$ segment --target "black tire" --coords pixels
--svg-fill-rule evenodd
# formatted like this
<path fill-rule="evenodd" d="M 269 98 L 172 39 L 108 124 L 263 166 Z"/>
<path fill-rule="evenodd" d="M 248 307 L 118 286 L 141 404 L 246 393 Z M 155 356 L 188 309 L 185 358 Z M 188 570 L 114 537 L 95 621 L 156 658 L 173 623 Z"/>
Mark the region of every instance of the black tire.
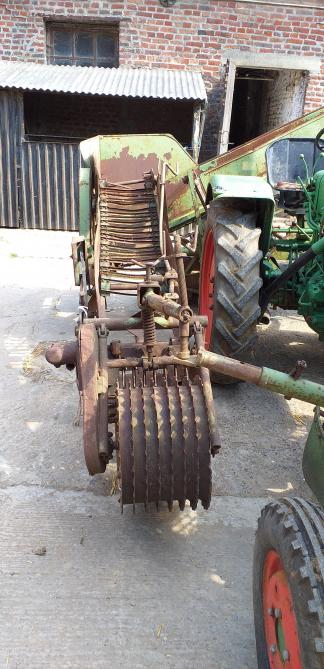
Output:
<path fill-rule="evenodd" d="M 324 514 L 322 509 L 300 498 L 285 498 L 269 504 L 263 509 L 258 522 L 254 552 L 253 593 L 255 630 L 258 664 L 259 669 L 270 669 L 269 655 L 270 651 L 267 647 L 264 626 L 263 599 L 263 576 L 266 557 L 271 550 L 275 550 L 281 559 L 289 586 L 296 620 L 303 669 L 324 669 Z"/>
<path fill-rule="evenodd" d="M 260 274 L 260 264 L 262 252 L 259 248 L 259 237 L 262 230 L 256 226 L 257 213 L 251 207 L 250 202 L 239 200 L 233 204 L 215 200 L 210 205 L 208 212 L 204 244 L 210 231 L 212 232 L 214 243 L 215 273 L 214 288 L 212 300 L 213 304 L 212 329 L 209 350 L 227 356 L 240 359 L 245 362 L 253 362 L 253 350 L 257 337 L 256 325 L 260 315 L 259 292 L 262 285 Z M 212 380 L 217 383 L 237 383 L 236 379 L 217 374 L 212 374 Z M 204 261 L 204 252 L 202 253 L 202 264 Z"/>

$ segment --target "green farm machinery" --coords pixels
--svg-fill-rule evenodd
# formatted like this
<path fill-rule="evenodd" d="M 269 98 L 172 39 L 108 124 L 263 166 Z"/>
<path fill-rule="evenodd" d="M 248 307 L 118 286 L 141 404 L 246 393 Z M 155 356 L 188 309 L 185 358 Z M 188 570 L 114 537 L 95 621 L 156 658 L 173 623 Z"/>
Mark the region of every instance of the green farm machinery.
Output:
<path fill-rule="evenodd" d="M 80 235 L 71 243 L 75 282 L 80 291 L 79 316 L 75 341 L 50 346 L 45 357 L 52 364 L 75 369 L 82 403 L 85 463 L 91 475 L 102 473 L 115 455 L 121 506 L 167 502 L 170 511 L 175 500 L 183 510 L 187 500 L 194 510 L 199 500 L 207 510 L 211 499 L 211 458 L 221 449 L 211 383 L 247 381 L 290 398 L 295 397 L 318 406 L 304 456 L 305 477 L 320 503 L 324 504 L 324 444 L 321 413 L 324 402 L 324 386 L 300 378 L 304 365 L 300 360 L 289 374 L 251 364 L 259 320 L 265 319 L 268 305 L 297 309 L 322 340 L 324 335 L 324 166 L 321 123 L 324 113 L 315 118 L 316 136 L 280 137 L 267 137 L 268 182 L 249 167 L 250 174 L 230 173 L 231 163 L 226 156 L 198 165 L 171 135 L 134 135 L 98 137 L 81 142 L 80 197 Z M 256 546 L 255 595 L 259 664 L 262 669 L 316 669 L 324 666 L 323 513 L 308 502 L 285 500 L 269 506 L 263 514 Z M 304 637 L 300 632 L 302 610 L 294 601 L 299 584 L 290 582 L 292 565 L 299 569 L 298 576 L 316 599 L 310 605 L 310 622 Z M 111 296 L 133 296 L 132 314 L 111 313 Z M 275 197 L 285 212 L 284 223 L 274 224 Z M 190 297 L 198 294 L 198 309 L 194 309 Z"/>

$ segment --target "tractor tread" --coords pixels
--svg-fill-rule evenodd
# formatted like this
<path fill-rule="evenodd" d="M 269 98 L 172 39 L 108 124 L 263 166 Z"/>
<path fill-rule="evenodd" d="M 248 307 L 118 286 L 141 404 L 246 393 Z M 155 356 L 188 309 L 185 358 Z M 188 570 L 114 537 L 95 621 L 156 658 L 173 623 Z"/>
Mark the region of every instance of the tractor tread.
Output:
<path fill-rule="evenodd" d="M 256 634 L 259 668 L 270 669 L 265 653 L 260 624 L 256 621 L 260 618 L 260 579 L 258 575 L 261 555 L 265 553 L 266 546 L 274 547 L 280 555 L 284 564 L 293 599 L 302 651 L 303 666 L 315 669 L 323 669 L 324 665 L 324 513 L 321 508 L 301 498 L 293 497 L 278 500 L 267 505 L 263 510 L 259 519 L 256 537 L 254 567 L 254 601 Z"/>
<path fill-rule="evenodd" d="M 215 254 L 215 274 L 213 308 L 213 325 L 210 349 L 218 353 L 232 357 L 238 357 L 244 362 L 253 361 L 253 348 L 257 339 L 256 323 L 260 315 L 259 298 L 259 292 L 263 282 L 260 276 L 260 262 L 263 255 L 258 246 L 261 229 L 256 227 L 256 211 L 244 213 L 244 203 L 239 200 L 236 205 L 214 200 L 210 206 L 208 214 L 206 233 L 211 229 L 213 233 Z M 237 381 L 220 375 L 211 374 L 212 380 L 221 383 L 232 383 Z"/>

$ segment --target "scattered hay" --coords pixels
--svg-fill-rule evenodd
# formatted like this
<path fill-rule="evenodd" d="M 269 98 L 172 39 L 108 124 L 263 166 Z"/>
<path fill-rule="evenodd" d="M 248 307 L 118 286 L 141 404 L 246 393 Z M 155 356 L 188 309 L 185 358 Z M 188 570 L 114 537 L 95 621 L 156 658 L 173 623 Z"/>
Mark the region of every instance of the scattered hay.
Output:
<path fill-rule="evenodd" d="M 31 356 L 34 357 L 39 357 L 40 355 L 44 355 L 47 348 L 54 342 L 50 342 L 44 341 L 46 342 L 39 342 L 36 347 L 35 347 L 31 353 Z"/>
<path fill-rule="evenodd" d="M 305 421 L 301 415 L 296 413 L 292 413 L 292 416 L 297 423 L 304 425 L 306 424 Z"/>
<path fill-rule="evenodd" d="M 47 551 L 46 547 L 44 546 L 40 546 L 32 550 L 33 554 L 38 556 L 42 556 L 46 555 Z"/>
<path fill-rule="evenodd" d="M 73 424 L 74 426 L 78 426 L 80 425 L 81 417 L 83 414 L 83 409 L 81 400 L 81 396 L 79 394 L 79 400 L 78 409 L 76 414 L 73 420 Z"/>
<path fill-rule="evenodd" d="M 118 474 L 115 470 L 112 480 L 110 492 L 110 496 L 113 496 L 119 493 L 119 487 Z"/>
<path fill-rule="evenodd" d="M 158 638 L 158 640 L 161 636 L 161 634 L 164 629 L 164 624 L 162 623 L 157 627 L 156 634 L 156 638 Z"/>

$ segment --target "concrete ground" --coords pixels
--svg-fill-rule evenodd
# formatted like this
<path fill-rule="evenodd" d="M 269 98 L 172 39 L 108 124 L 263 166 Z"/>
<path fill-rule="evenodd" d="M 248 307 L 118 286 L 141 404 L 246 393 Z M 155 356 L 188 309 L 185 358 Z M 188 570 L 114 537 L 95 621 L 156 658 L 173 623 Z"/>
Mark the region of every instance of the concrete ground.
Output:
<path fill-rule="evenodd" d="M 75 425 L 79 399 L 72 373 L 47 366 L 43 354 L 47 342 L 72 338 L 78 303 L 77 290 L 73 284 L 68 233 L 4 230 L 0 231 L 0 274 L 2 307 L 0 319 L 1 414 L 0 477 L 0 667 L 8 669 L 126 669 L 256 669 L 251 591 L 253 537 L 259 510 L 267 500 L 284 494 L 311 495 L 302 477 L 301 457 L 313 407 L 244 385 L 213 388 L 223 446 L 220 454 L 213 460 L 214 493 L 210 511 L 144 511 L 126 508 L 121 517 L 117 497 L 111 494 L 114 465 L 104 474 L 90 479 L 83 463 L 81 426 Z M 261 327 L 256 361 L 288 372 L 300 357 L 308 362 L 308 377 L 316 381 L 323 378 L 323 346 L 297 315 L 276 311 L 269 327 Z M 128 309 L 126 301 L 117 308 Z"/>

